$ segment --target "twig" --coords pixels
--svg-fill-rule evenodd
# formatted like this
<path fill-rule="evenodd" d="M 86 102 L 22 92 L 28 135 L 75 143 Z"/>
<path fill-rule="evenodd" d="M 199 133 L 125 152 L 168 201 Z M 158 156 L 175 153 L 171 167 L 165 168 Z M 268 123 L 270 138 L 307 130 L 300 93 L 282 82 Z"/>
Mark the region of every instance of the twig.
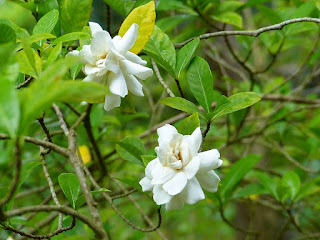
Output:
<path fill-rule="evenodd" d="M 32 80 L 34 80 L 34 78 L 32 78 L 30 75 L 30 77 L 20 84 L 16 86 L 16 89 L 19 89 L 25 87 L 29 85 L 29 82 L 30 84 Z"/>
<path fill-rule="evenodd" d="M 167 93 L 170 97 L 175 97 L 175 96 L 168 86 L 167 85 L 163 80 L 163 78 L 162 78 L 159 70 L 155 62 L 152 58 L 150 58 L 151 62 L 152 65 L 154 70 L 155 70 L 156 75 L 160 83 L 163 87 Z"/>
<path fill-rule="evenodd" d="M 61 129 L 63 130 L 65 135 L 68 136 L 69 132 L 66 122 L 64 120 L 63 115 L 59 107 L 54 103 L 53 102 L 52 106 L 56 113 L 57 117 L 58 117 Z"/>
<path fill-rule="evenodd" d="M 40 187 L 33 189 L 22 192 L 16 195 L 15 199 L 24 198 L 30 195 L 32 195 L 36 193 L 40 193 L 48 189 L 50 187 L 48 186 L 44 186 Z"/>
<path fill-rule="evenodd" d="M 255 30 L 239 31 L 222 31 L 211 33 L 204 34 L 199 36 L 200 40 L 214 37 L 223 36 L 238 35 L 242 35 L 254 37 L 257 37 L 262 33 L 269 31 L 277 30 L 281 30 L 284 26 L 295 23 L 302 22 L 309 22 L 320 23 L 320 19 L 316 18 L 302 17 L 304 18 L 297 18 L 289 20 L 273 25 L 272 25 Z M 182 47 L 196 38 L 197 37 L 192 37 L 194 38 L 189 39 L 184 42 L 173 45 L 177 48 L 181 48 Z"/>
<path fill-rule="evenodd" d="M 135 189 L 133 189 L 129 191 L 125 190 L 124 193 L 113 196 L 111 196 L 112 201 L 113 200 L 126 197 L 132 194 L 133 193 L 137 192 L 137 190 Z"/>
<path fill-rule="evenodd" d="M 180 83 L 178 79 L 175 79 L 175 81 L 177 85 L 177 87 L 181 97 L 184 98 L 185 98 L 184 94 L 181 87 Z"/>
<path fill-rule="evenodd" d="M 206 139 L 207 134 L 209 131 L 211 126 L 211 122 L 209 121 L 208 120 L 206 128 L 202 133 L 202 141 L 200 146 L 199 151 L 201 151 L 204 143 L 205 141 L 205 137 Z"/>

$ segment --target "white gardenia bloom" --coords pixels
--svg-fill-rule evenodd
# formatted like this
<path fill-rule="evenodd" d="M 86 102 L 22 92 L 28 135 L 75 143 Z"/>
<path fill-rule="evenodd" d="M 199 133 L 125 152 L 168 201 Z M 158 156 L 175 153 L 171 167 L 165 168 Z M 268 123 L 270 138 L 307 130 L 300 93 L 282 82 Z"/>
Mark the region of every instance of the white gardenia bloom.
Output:
<path fill-rule="evenodd" d="M 176 128 L 167 124 L 157 130 L 159 146 L 155 148 L 157 154 L 157 158 L 153 160 L 146 166 L 145 173 L 146 176 L 139 182 L 143 191 L 153 191 L 153 200 L 159 205 L 166 204 L 166 210 L 181 209 L 184 205 L 184 203 L 193 204 L 205 198 L 202 188 L 210 192 L 216 192 L 219 184 L 220 178 L 213 170 L 221 166 L 222 162 L 218 150 L 214 149 L 199 153 L 198 151 L 202 141 L 202 135 L 199 127 L 190 135 L 182 135 L 177 132 Z"/>
<path fill-rule="evenodd" d="M 123 37 L 117 35 L 112 39 L 109 33 L 101 28 L 99 24 L 90 21 L 89 24 L 93 38 L 90 45 L 84 45 L 81 51 L 74 50 L 69 54 L 80 56 L 85 65 L 83 71 L 87 75 L 83 81 L 94 81 L 106 85 L 109 89 L 111 93 L 106 95 L 104 109 L 108 111 L 116 107 L 120 106 L 121 98 L 123 98 L 127 95 L 129 90 L 133 94 L 139 96 L 144 96 L 142 89 L 142 85 L 138 79 L 142 79 L 143 80 L 153 75 L 153 70 L 142 65 L 148 63 L 135 54 L 129 51 L 134 44 L 138 36 L 138 25 L 134 23 L 128 30 Z"/>

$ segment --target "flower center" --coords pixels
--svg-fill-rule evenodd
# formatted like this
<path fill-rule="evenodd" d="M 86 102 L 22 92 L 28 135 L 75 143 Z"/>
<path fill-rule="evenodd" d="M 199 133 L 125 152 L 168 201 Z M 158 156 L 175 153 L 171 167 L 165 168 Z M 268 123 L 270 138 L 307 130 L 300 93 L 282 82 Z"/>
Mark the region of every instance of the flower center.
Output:
<path fill-rule="evenodd" d="M 106 66 L 105 65 L 106 58 L 108 54 L 107 52 L 106 54 L 102 56 L 99 60 L 96 61 L 96 65 L 98 68 L 102 68 Z"/>

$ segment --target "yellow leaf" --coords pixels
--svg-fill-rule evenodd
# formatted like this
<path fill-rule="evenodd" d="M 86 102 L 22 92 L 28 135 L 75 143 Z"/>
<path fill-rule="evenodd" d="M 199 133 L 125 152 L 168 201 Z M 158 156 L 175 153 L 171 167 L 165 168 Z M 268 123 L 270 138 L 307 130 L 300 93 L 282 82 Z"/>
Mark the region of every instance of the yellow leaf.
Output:
<path fill-rule="evenodd" d="M 136 54 L 138 54 L 143 48 L 146 44 L 148 42 L 153 30 L 155 23 L 155 16 L 156 18 L 155 9 L 155 5 L 154 1 L 152 1 L 144 5 L 138 7 L 131 11 L 124 21 L 121 26 L 118 34 L 122 37 L 127 31 L 131 26 L 134 22 L 135 23 L 139 25 L 139 34 L 137 39 L 134 45 L 130 50 L 132 52 Z"/>
<path fill-rule="evenodd" d="M 86 164 L 91 161 L 91 154 L 89 148 L 85 145 L 81 145 L 80 147 L 79 145 L 79 150 L 81 158 L 84 164 Z"/>

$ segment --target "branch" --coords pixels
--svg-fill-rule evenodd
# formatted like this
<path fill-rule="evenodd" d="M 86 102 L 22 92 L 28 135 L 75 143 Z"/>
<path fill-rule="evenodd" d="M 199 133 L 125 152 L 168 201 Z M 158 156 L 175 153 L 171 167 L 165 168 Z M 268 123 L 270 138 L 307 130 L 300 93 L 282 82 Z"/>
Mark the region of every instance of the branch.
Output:
<path fill-rule="evenodd" d="M 255 30 L 239 31 L 222 31 L 211 33 L 204 34 L 199 36 L 200 40 L 215 37 L 223 36 L 238 35 L 242 35 L 254 37 L 257 37 L 262 33 L 269 31 L 277 30 L 281 30 L 284 26 L 295 23 L 302 22 L 311 22 L 320 23 L 320 19 L 316 18 L 304 17 L 302 18 L 297 18 L 285 21 L 278 24 L 272 25 Z M 196 38 L 197 37 L 194 37 L 184 42 L 175 44 L 175 48 L 181 48 Z"/>
<path fill-rule="evenodd" d="M 316 100 L 311 99 L 307 99 L 295 97 L 286 96 L 278 95 L 272 95 L 268 94 L 261 97 L 263 101 L 264 100 L 278 101 L 285 102 L 292 102 L 304 104 L 320 104 L 320 100 L 316 99 Z"/>

